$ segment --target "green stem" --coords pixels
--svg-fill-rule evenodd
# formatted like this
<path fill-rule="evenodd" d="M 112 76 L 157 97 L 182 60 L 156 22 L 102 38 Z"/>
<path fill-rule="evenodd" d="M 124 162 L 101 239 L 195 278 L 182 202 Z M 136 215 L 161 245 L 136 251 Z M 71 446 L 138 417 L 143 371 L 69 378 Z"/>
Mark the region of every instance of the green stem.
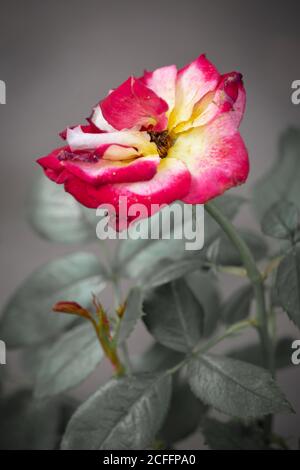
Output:
<path fill-rule="evenodd" d="M 255 320 L 256 319 L 250 319 L 246 320 L 235 323 L 225 330 L 221 335 L 211 339 L 204 345 L 200 342 L 199 346 L 196 346 L 193 350 L 193 354 L 196 355 L 201 354 L 205 352 L 213 347 L 225 339 L 251 326 L 256 328 L 257 324 Z"/>
<path fill-rule="evenodd" d="M 253 286 L 256 303 L 257 319 L 257 326 L 260 337 L 263 358 L 266 368 L 268 368 L 272 375 L 274 375 L 274 361 L 272 343 L 269 333 L 268 322 L 268 318 L 266 309 L 264 287 L 263 277 L 257 267 L 255 261 L 251 252 L 247 245 L 241 237 L 234 226 L 219 210 L 213 202 L 210 202 L 205 205 L 207 211 L 222 228 L 228 237 L 237 249 L 240 255 L 247 272 L 248 277 Z"/>
<path fill-rule="evenodd" d="M 234 324 L 227 329 L 220 335 L 214 337 L 208 341 L 204 345 L 202 340 L 195 346 L 191 352 L 191 354 L 186 356 L 183 360 L 167 371 L 168 374 L 172 374 L 176 372 L 180 369 L 190 361 L 191 357 L 200 355 L 205 353 L 219 343 L 225 339 L 249 327 L 257 327 L 256 322 L 252 319 L 242 321 Z"/>
<path fill-rule="evenodd" d="M 121 376 L 124 375 L 125 371 L 124 365 L 121 362 L 119 358 L 117 350 L 115 348 L 111 348 L 111 344 L 107 341 L 106 337 L 102 335 L 98 325 L 95 320 L 92 318 L 90 320 L 94 328 L 99 341 L 104 353 L 109 360 L 113 366 L 116 372 L 117 376 Z"/>
<path fill-rule="evenodd" d="M 121 352 L 123 360 L 123 365 L 125 372 L 127 375 L 131 375 L 132 371 L 132 367 L 128 350 L 127 343 L 125 342 L 121 344 L 119 348 Z M 120 284 L 117 278 L 115 277 L 113 281 L 114 293 L 115 309 L 117 309 L 122 303 L 122 292 Z M 122 319 L 120 319 L 119 322 L 115 337 L 117 342 L 118 332 L 118 331 L 121 325 Z"/>

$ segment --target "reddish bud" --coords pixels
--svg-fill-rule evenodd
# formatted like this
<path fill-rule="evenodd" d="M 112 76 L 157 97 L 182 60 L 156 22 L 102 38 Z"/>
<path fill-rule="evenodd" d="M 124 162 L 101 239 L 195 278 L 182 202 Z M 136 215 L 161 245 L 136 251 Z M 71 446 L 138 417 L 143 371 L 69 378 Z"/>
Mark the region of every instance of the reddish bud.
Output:
<path fill-rule="evenodd" d="M 84 309 L 81 305 L 75 302 L 69 301 L 60 301 L 53 306 L 53 311 L 57 312 L 66 313 L 77 315 L 90 319 L 91 316 L 88 310 Z"/>

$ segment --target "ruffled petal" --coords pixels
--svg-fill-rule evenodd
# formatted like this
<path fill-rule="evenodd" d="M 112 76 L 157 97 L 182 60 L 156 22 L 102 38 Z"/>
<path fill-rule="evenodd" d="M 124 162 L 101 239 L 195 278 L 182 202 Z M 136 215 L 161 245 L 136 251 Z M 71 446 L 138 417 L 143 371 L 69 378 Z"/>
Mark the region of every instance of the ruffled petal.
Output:
<path fill-rule="evenodd" d="M 180 70 L 177 75 L 176 84 L 176 89 L 175 106 L 169 118 L 168 128 L 172 129 L 181 122 L 187 121 L 191 117 L 194 105 L 207 93 L 215 89 L 220 79 L 220 75 L 215 67 L 206 59 L 205 55 L 202 55 L 194 61 Z"/>
<path fill-rule="evenodd" d="M 238 87 L 237 96 L 232 108 L 229 112 L 230 112 L 231 118 L 234 123 L 238 128 L 241 122 L 245 111 L 246 103 L 246 92 L 243 83 L 242 78 L 238 84 Z M 242 77 L 241 74 L 240 77 Z"/>
<path fill-rule="evenodd" d="M 70 193 L 81 203 L 88 207 L 95 208 L 102 204 L 110 204 L 114 206 L 118 215 L 120 207 L 119 203 L 126 201 L 128 208 L 137 203 L 143 204 L 148 209 L 148 215 L 152 215 L 159 207 L 153 208 L 152 204 L 157 205 L 168 204 L 185 196 L 189 190 L 191 179 L 190 173 L 184 163 L 176 159 L 166 158 L 160 162 L 157 173 L 151 180 L 143 182 L 114 184 L 103 185 L 96 188 L 85 183 L 75 178 L 67 181 L 65 187 L 66 191 Z"/>
<path fill-rule="evenodd" d="M 150 157 L 142 157 L 128 162 L 124 161 L 110 161 L 102 159 L 96 163 L 64 161 L 63 164 L 67 171 L 73 175 L 89 184 L 96 186 L 101 184 L 114 183 L 132 182 L 150 180 L 155 174 L 160 161 L 158 154 Z"/>
<path fill-rule="evenodd" d="M 190 191 L 182 200 L 187 203 L 205 203 L 210 199 L 220 195 L 226 190 L 237 185 L 244 183 L 247 178 L 249 170 L 248 154 L 244 143 L 229 113 L 222 115 L 207 126 L 195 128 L 179 135 L 174 145 L 169 151 L 169 156 L 173 158 L 178 158 L 186 164 L 192 176 Z"/>
<path fill-rule="evenodd" d="M 59 133 L 59 135 L 64 141 L 65 139 L 66 141 L 68 128 L 72 129 L 76 128 L 80 128 L 82 132 L 87 133 L 98 133 L 103 132 L 93 123 L 89 121 L 87 122 L 89 123 L 84 125 L 70 126 Z"/>
<path fill-rule="evenodd" d="M 150 156 L 135 158 L 135 149 L 122 146 L 105 144 L 93 150 L 78 150 L 74 152 L 68 147 L 57 148 L 48 155 L 37 160 L 44 170 L 45 174 L 52 180 L 59 184 L 63 183 L 70 178 L 76 177 L 92 185 L 96 185 L 108 183 L 131 182 L 148 180 L 153 177 L 160 162 L 160 157 L 156 154 Z M 119 151 L 123 156 L 125 151 L 129 152 L 130 159 L 124 158 L 120 158 L 116 161 L 110 158 L 116 156 Z"/>
<path fill-rule="evenodd" d="M 194 105 L 192 114 L 189 120 L 178 124 L 174 130 L 175 133 L 183 132 L 193 127 L 197 127 L 205 125 L 215 119 L 223 113 L 230 113 L 232 119 L 238 128 L 245 109 L 246 95 L 242 80 L 242 75 L 236 72 L 232 72 L 222 76 L 220 81 L 215 91 L 209 92 Z"/>
<path fill-rule="evenodd" d="M 141 79 L 143 83 L 167 103 L 169 108 L 166 114 L 168 117 L 174 106 L 175 102 L 175 88 L 177 73 L 177 69 L 175 65 L 171 65 L 169 66 L 161 67 L 152 72 L 145 71 L 144 75 Z"/>
<path fill-rule="evenodd" d="M 150 137 L 147 132 L 131 131 L 110 132 L 97 134 L 90 134 L 82 132 L 81 128 L 79 127 L 72 129 L 68 129 L 67 134 L 67 142 L 72 150 L 89 149 L 100 147 L 102 145 L 109 144 L 122 145 L 136 148 L 140 155 L 154 155 L 157 151 L 156 145 L 152 142 L 150 142 Z"/>
<path fill-rule="evenodd" d="M 76 177 L 72 177 L 67 180 L 65 186 L 65 191 L 72 195 L 78 202 L 86 207 L 96 209 L 99 205 L 93 193 L 95 188 L 91 186 L 84 181 Z"/>
<path fill-rule="evenodd" d="M 62 147 L 52 151 L 49 155 L 41 157 L 36 161 L 43 169 L 46 176 L 51 180 L 57 183 L 57 184 L 61 184 L 65 182 L 68 177 L 68 173 L 65 170 L 58 158 L 59 154 L 66 149 L 66 147 Z"/>
<path fill-rule="evenodd" d="M 92 123 L 99 129 L 106 132 L 112 132 L 117 130 L 107 122 L 103 115 L 101 110 L 100 105 L 99 105 L 94 108 L 91 118 L 90 118 Z"/>
<path fill-rule="evenodd" d="M 162 130 L 166 128 L 167 122 L 166 111 L 169 109 L 167 103 L 149 88 L 140 81 L 132 76 L 121 85 L 110 93 L 100 104 L 104 119 L 114 128 L 118 130 L 129 129 L 153 128 L 155 130 Z"/>

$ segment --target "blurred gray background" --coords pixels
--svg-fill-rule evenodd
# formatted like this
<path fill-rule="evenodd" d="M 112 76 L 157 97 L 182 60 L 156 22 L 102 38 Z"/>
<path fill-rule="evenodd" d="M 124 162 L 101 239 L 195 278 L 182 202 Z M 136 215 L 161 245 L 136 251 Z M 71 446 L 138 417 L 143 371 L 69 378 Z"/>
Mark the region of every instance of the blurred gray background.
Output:
<path fill-rule="evenodd" d="M 0 0 L 0 78 L 7 84 L 7 105 L 0 105 L 1 169 L 0 201 L 1 211 L 0 245 L 1 267 L 0 295 L 2 304 L 29 273 L 41 264 L 59 255 L 73 251 L 74 247 L 49 243 L 38 238 L 26 224 L 24 207 L 26 196 L 35 176 L 40 170 L 35 163 L 36 158 L 47 153 L 59 143 L 58 132 L 68 125 L 79 123 L 89 114 L 91 108 L 109 89 L 118 85 L 131 74 L 139 75 L 145 67 L 150 70 L 163 65 L 174 63 L 181 67 L 204 51 L 221 72 L 237 70 L 243 73 L 248 95 L 247 111 L 241 129 L 250 153 L 251 173 L 247 184 L 237 191 L 241 194 L 249 194 L 254 182 L 271 164 L 276 155 L 278 134 L 288 125 L 299 125 L 300 106 L 292 105 L 290 98 L 292 81 L 300 78 L 300 5 L 298 1 L 271 2 L 231 0 L 138 1 L 54 0 L 49 1 L 27 0 Z M 300 366 L 294 366 L 279 373 L 280 383 L 299 415 L 277 417 L 275 428 L 285 436 L 300 435 Z M 96 383 L 103 382 L 110 372 L 109 365 L 103 364 L 84 385 L 74 392 L 79 397 L 87 396 Z M 130 341 L 130 349 L 133 354 L 143 350 L 149 339 L 141 324 Z M 281 332 L 289 332 L 296 338 L 300 338 L 300 333 L 284 318 L 280 318 Z M 254 217 L 248 209 L 239 217 L 238 222 L 243 225 L 254 226 Z M 181 444 L 182 448 L 198 448 L 202 445 L 198 435 Z M 12 381 L 26 380 L 16 363 Z M 225 294 L 232 290 L 232 279 L 224 278 Z M 14 354 L 10 354 L 7 361 L 15 363 Z M 240 341 L 249 341 L 247 336 Z"/>

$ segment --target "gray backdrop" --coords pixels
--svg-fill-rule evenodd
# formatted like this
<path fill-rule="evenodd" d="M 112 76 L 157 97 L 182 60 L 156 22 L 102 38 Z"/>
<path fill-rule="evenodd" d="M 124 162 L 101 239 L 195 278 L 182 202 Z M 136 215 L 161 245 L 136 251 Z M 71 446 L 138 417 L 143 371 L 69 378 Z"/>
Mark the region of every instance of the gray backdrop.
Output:
<path fill-rule="evenodd" d="M 297 1 L 272 2 L 227 0 L 141 1 L 53 0 L 49 1 L 27 0 L 0 0 L 0 78 L 7 83 L 7 105 L 0 105 L 1 167 L 0 203 L 1 209 L 0 253 L 1 257 L 1 303 L 5 301 L 19 283 L 38 265 L 62 254 L 70 252 L 74 248 L 48 243 L 41 240 L 27 227 L 24 215 L 24 203 L 28 189 L 39 169 L 34 160 L 59 144 L 57 133 L 68 125 L 82 121 L 96 102 L 111 88 L 116 86 L 132 74 L 140 74 L 144 68 L 151 69 L 167 64 L 176 63 L 180 67 L 204 51 L 222 72 L 237 70 L 243 72 L 248 95 L 248 104 L 242 131 L 250 152 L 251 172 L 248 183 L 238 191 L 242 194 L 248 194 L 255 181 L 270 165 L 276 154 L 276 142 L 279 132 L 290 124 L 299 124 L 300 106 L 291 105 L 290 97 L 292 80 L 300 79 L 299 55 L 300 47 L 299 18 L 300 9 Z M 299 383 L 300 366 L 294 366 L 278 375 L 281 385 L 296 409 L 300 412 Z M 92 387 L 106 378 L 110 372 L 109 365 L 103 364 L 86 383 L 73 393 L 79 396 L 87 396 Z M 299 419 L 295 416 L 280 416 L 276 421 L 276 426 L 286 437 L 300 433 Z M 141 325 L 130 341 L 130 348 L 133 353 L 141 352 L 149 339 Z M 14 385 L 20 380 L 27 380 L 16 365 L 9 385 Z M 250 211 L 245 211 L 239 218 L 240 224 L 253 225 L 254 221 Z M 296 338 L 300 335 L 283 317 L 280 321 L 282 331 L 291 331 Z M 181 444 L 188 449 L 200 447 L 199 436 Z M 226 294 L 232 289 L 231 279 L 224 279 Z M 10 354 L 8 361 L 15 363 L 15 354 Z"/>

